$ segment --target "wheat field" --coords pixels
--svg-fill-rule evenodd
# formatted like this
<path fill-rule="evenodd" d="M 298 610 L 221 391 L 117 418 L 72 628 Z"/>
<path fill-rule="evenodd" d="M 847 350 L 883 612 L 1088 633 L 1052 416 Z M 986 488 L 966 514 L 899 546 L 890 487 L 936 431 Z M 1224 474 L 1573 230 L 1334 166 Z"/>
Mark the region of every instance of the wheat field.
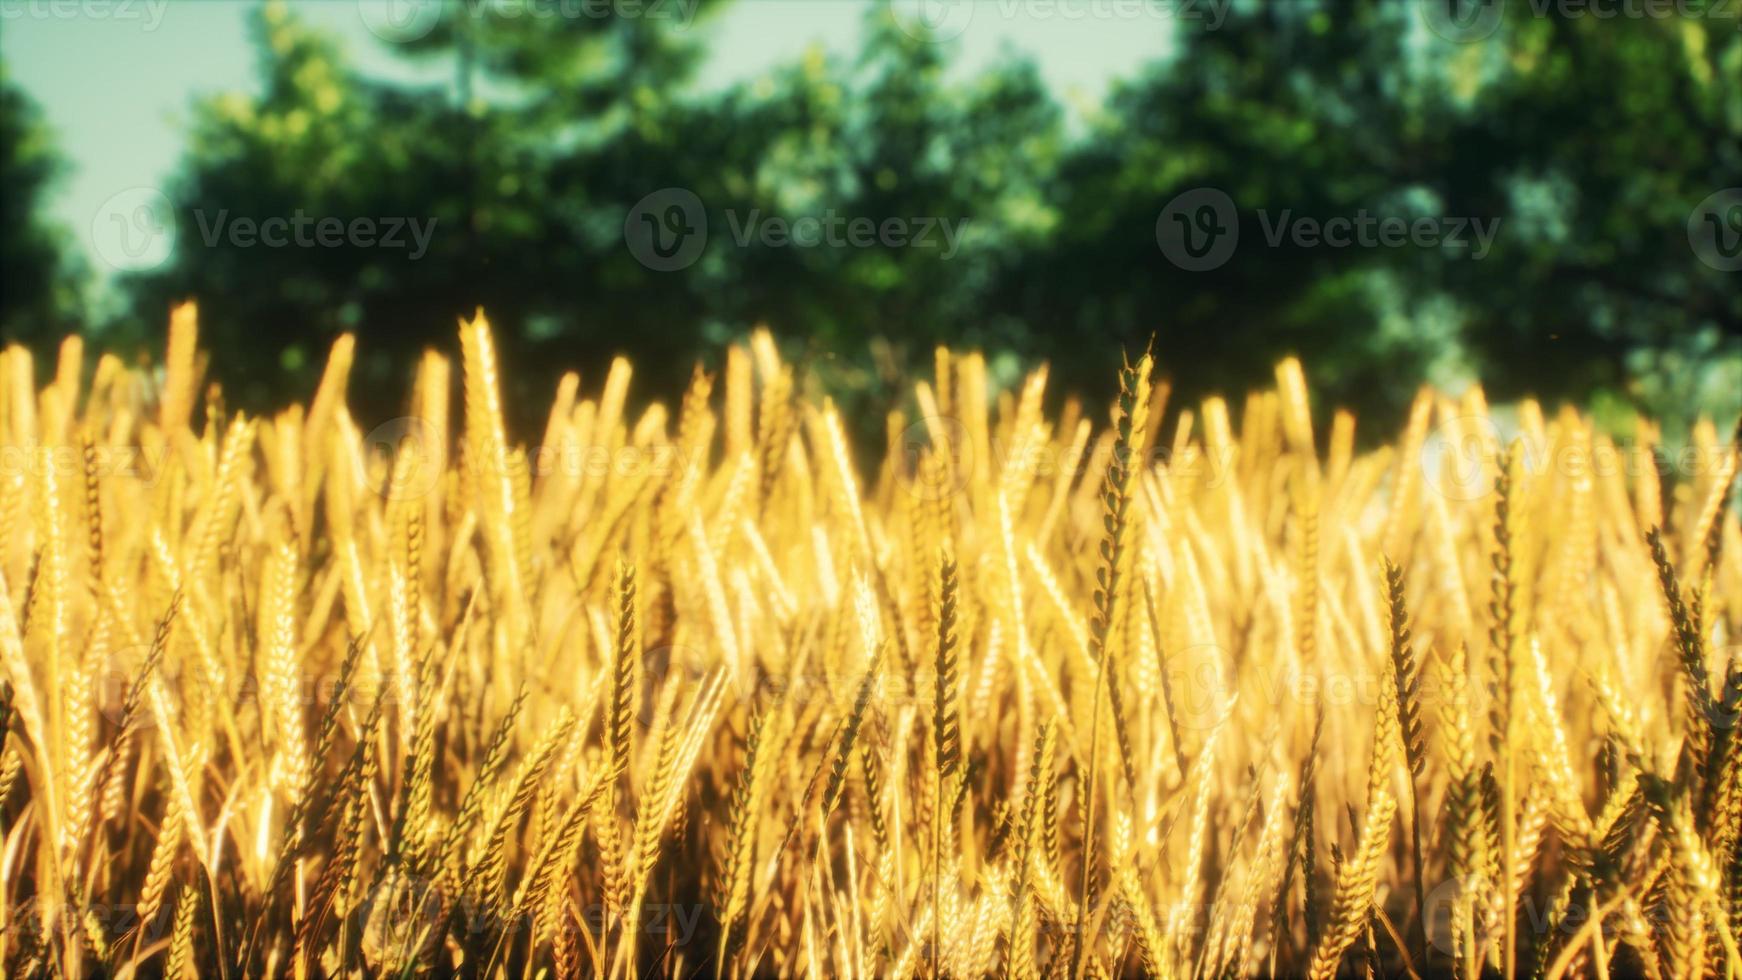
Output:
<path fill-rule="evenodd" d="M 460 325 L 455 353 L 423 355 L 404 417 L 365 427 L 345 405 L 353 338 L 338 339 L 311 400 L 256 419 L 226 410 L 190 304 L 174 310 L 160 366 L 135 368 L 67 339 L 52 366 L 14 346 L 0 360 L 0 971 L 7 976 L 754 976 L 1742 976 L 1742 738 L 1742 532 L 1727 502 L 1739 462 L 1735 441 L 1709 419 L 1668 442 L 1650 419 L 1611 435 L 1573 408 L 1488 410 L 1482 392 L 1419 394 L 1402 432 L 1360 439 L 1347 412 L 1317 428 L 1300 364 L 1279 365 L 1275 389 L 1168 410 L 1164 352 L 1108 365 L 1109 416 L 1048 392 L 1043 368 L 1012 391 L 993 391 L 981 356 L 940 350 L 873 460 L 854 459 L 846 422 L 760 331 L 691 383 L 678 405 L 631 409 L 631 364 L 618 360 L 603 379 L 562 378 L 541 433 L 507 432 L 496 356 L 484 314 Z"/>

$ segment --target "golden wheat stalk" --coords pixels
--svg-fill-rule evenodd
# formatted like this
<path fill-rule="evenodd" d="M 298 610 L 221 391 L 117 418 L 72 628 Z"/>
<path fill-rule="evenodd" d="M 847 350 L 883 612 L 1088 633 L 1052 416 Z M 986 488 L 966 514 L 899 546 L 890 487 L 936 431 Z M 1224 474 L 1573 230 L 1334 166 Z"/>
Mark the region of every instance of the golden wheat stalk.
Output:
<path fill-rule="evenodd" d="M 1312 956 L 1309 974 L 1315 980 L 1328 980 L 1335 975 L 1342 957 L 1365 929 L 1379 885 L 1379 871 L 1389 845 L 1391 824 L 1396 808 L 1396 801 L 1389 787 L 1395 756 L 1396 706 L 1389 697 L 1381 697 L 1374 729 L 1374 746 L 1368 770 L 1368 789 L 1363 831 L 1356 850 L 1342 865 L 1337 874 L 1329 920 Z"/>
<path fill-rule="evenodd" d="M 1307 367 L 1287 360 L 1268 390 L 1181 407 L 1161 444 L 1169 387 L 1147 358 L 1123 365 L 1109 425 L 1078 398 L 1055 398 L 1043 368 L 1013 380 L 978 353 L 938 350 L 937 372 L 886 413 L 883 455 L 848 438 L 865 429 L 761 329 L 689 381 L 674 409 L 631 388 L 635 366 L 618 357 L 595 385 L 567 373 L 546 405 L 516 404 L 484 317 L 461 324 L 458 380 L 438 350 L 418 357 L 406 419 L 378 430 L 346 404 L 357 339 L 336 337 L 311 399 L 252 416 L 233 411 L 191 305 L 174 310 L 163 364 L 142 369 L 71 339 L 48 365 L 15 345 L 0 353 L 0 887 L 0 975 L 173 975 L 763 975 L 1227 976 L 1438 973 L 1435 872 L 1446 869 L 1454 975 L 1734 975 L 1742 912 L 1742 741 L 1732 729 L 1742 696 L 1735 436 L 1702 418 L 1683 434 L 1641 417 L 1619 431 L 1581 411 L 1422 391 L 1391 436 L 1338 410 L 1317 434 Z M 1698 472 L 1595 465 L 1620 452 L 1679 457 Z M 1478 457 L 1418 473 L 1441 442 Z M 129 930 L 99 912 L 132 901 L 148 920 Z M 1491 418 L 1515 416 L 1518 439 L 1503 455 Z M 462 380 L 464 425 L 449 432 L 451 381 Z M 1400 805 L 1412 818 L 1409 838 L 1391 838 Z"/>
<path fill-rule="evenodd" d="M 1095 617 L 1090 628 L 1096 665 L 1092 701 L 1089 751 L 1083 805 L 1083 859 L 1079 895 L 1078 928 L 1073 938 L 1070 974 L 1073 979 L 1080 975 L 1085 944 L 1080 936 L 1098 909 L 1099 876 L 1095 813 L 1098 802 L 1100 708 L 1102 687 L 1118 692 L 1118 667 L 1109 639 L 1117 625 L 1119 591 L 1127 553 L 1135 480 L 1144 470 L 1136 455 L 1145 440 L 1152 360 L 1147 350 L 1133 366 L 1128 361 L 1122 370 L 1114 440 L 1103 484 L 1102 496 L 1104 533 L 1100 546 L 1094 597 Z M 1120 708 L 1115 707 L 1115 719 L 1123 758 L 1135 792 L 1135 772 L 1129 760 L 1129 738 Z M 1113 692 L 1112 698 L 1117 706 L 1120 695 Z"/>

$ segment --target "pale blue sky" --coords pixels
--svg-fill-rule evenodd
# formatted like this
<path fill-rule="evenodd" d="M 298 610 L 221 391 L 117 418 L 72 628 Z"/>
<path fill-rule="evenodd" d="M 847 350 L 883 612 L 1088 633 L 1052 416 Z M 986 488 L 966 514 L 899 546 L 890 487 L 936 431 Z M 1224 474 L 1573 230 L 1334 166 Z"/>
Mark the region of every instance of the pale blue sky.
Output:
<path fill-rule="evenodd" d="M 64 225 L 100 275 L 107 266 L 94 255 L 91 224 L 114 194 L 161 185 L 174 169 L 190 99 L 199 94 L 253 87 L 253 55 L 246 36 L 246 15 L 257 0 L 0 0 L 0 53 L 8 72 L 42 107 L 61 151 L 73 166 L 50 200 L 50 214 Z M 890 15 L 908 19 L 923 11 L 933 17 L 957 73 L 970 73 L 1010 49 L 1031 54 L 1058 100 L 1078 114 L 1099 104 L 1111 82 L 1167 51 L 1176 22 L 1170 0 L 896 0 Z M 696 22 L 710 52 L 700 80 L 704 88 L 752 78 L 803 56 L 813 45 L 848 54 L 857 46 L 869 0 L 735 0 L 722 14 Z M 385 14 L 396 14 L 415 31 L 419 0 L 301 0 L 292 6 L 298 14 L 336 33 L 362 69 L 389 76 L 417 76 L 375 32 Z M 447 0 L 471 5 L 469 9 L 541 11 L 614 0 Z M 674 12 L 686 0 L 659 0 Z M 438 15 L 451 17 L 464 7 L 449 6 Z"/>

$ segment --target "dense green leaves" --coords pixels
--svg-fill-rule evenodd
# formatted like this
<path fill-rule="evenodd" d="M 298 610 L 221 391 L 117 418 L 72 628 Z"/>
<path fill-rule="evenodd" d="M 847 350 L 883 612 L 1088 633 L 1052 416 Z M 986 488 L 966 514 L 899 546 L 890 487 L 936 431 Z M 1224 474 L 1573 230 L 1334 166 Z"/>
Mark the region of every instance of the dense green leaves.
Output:
<path fill-rule="evenodd" d="M 1464 43 L 1439 36 L 1414 2 L 1237 3 L 1219 19 L 1110 20 L 1097 29 L 1155 31 L 1157 58 L 1081 119 L 1069 118 L 1033 63 L 1010 56 L 972 73 L 954 65 L 962 41 L 914 37 L 882 5 L 868 6 L 860 50 L 850 58 L 814 52 L 746 83 L 708 88 L 694 82 L 721 0 L 686 18 L 504 18 L 488 3 L 459 3 L 426 34 L 392 49 L 438 82 L 393 84 L 368 76 L 285 6 L 268 3 L 255 18 L 260 90 L 198 103 L 176 186 L 180 244 L 167 265 L 126 281 L 128 328 L 152 337 L 173 299 L 198 296 L 234 398 L 251 405 L 309 384 L 327 340 L 342 329 L 361 332 L 362 409 L 392 410 L 406 359 L 480 304 L 499 326 L 508 381 L 544 397 L 560 367 L 596 372 L 612 352 L 630 353 L 651 390 L 679 391 L 691 361 L 763 322 L 847 399 L 882 404 L 940 340 L 1052 362 L 1062 389 L 1088 389 L 1111 356 L 1156 335 L 1159 364 L 1183 396 L 1245 389 L 1286 352 L 1301 355 L 1324 399 L 1382 415 L 1401 411 L 1420 381 L 1482 376 L 1494 397 L 1605 395 L 1664 413 L 1736 411 L 1742 376 L 1742 296 L 1735 275 L 1701 260 L 1689 240 L 1702 200 L 1742 182 L 1742 36 L 1722 17 L 1603 18 L 1535 3 L 1510 3 L 1492 34 Z M 237 246 L 215 222 L 297 216 L 412 220 L 431 226 L 426 249 L 347 241 L 331 248 Z M 1158 245 L 1158 219 L 1178 196 L 1202 187 L 1228 195 L 1240 240 L 1229 259 L 1201 272 L 1179 267 Z M 690 191 L 706 216 L 707 242 L 693 262 L 668 272 L 649 267 L 625 245 L 625 222 L 667 220 L 669 204 L 638 217 L 639 204 L 665 187 Z M 53 258 L 38 227 L 8 220 L 6 318 L 46 322 Z M 47 171 L 27 116 L 8 94 L 4 114 L 9 201 L 31 201 Z M 1338 221 L 1427 222 L 1433 239 L 1334 247 L 1300 229 Z"/>
<path fill-rule="evenodd" d="M 75 327 L 72 317 L 78 301 L 75 271 L 61 231 L 50 225 L 34 207 L 64 167 L 50 145 L 50 135 L 37 106 L 0 70 L 0 188 L 4 188 L 0 213 L 0 336 L 46 342 Z"/>

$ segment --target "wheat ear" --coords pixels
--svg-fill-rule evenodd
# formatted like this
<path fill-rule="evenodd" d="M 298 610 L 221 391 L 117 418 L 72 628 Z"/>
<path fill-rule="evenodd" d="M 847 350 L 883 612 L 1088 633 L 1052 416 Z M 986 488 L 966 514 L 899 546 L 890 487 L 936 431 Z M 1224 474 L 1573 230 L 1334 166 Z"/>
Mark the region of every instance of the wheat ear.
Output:
<path fill-rule="evenodd" d="M 946 549 L 939 557 L 939 586 L 936 617 L 937 629 L 934 655 L 933 740 L 933 761 L 935 773 L 935 793 L 932 816 L 933 934 L 931 961 L 933 976 L 939 975 L 939 958 L 944 930 L 942 899 L 944 886 L 943 843 L 945 834 L 946 788 L 951 788 L 961 757 L 959 718 L 957 706 L 958 667 L 956 629 L 958 580 L 956 562 Z"/>
<path fill-rule="evenodd" d="M 189 886 L 183 885 L 178 896 L 171 942 L 165 964 L 164 977 L 179 980 L 186 977 L 193 961 L 194 922 L 200 903 L 197 892 Z"/>
<path fill-rule="evenodd" d="M 1330 922 L 1313 953 L 1309 973 L 1313 980 L 1332 980 L 1343 955 L 1355 942 L 1366 927 L 1379 882 L 1378 873 L 1389 844 L 1390 826 L 1397 806 L 1388 786 L 1395 757 L 1395 707 L 1390 697 L 1382 697 L 1375 725 L 1373 754 L 1369 765 L 1366 822 L 1356 852 L 1342 862 L 1338 870 Z"/>
<path fill-rule="evenodd" d="M 1448 866 L 1458 888 L 1453 915 L 1455 962 L 1475 955 L 1470 903 L 1474 892 L 1474 880 L 1485 866 L 1484 846 L 1487 840 L 1482 832 L 1481 796 L 1475 739 L 1469 712 L 1468 650 L 1461 646 L 1450 656 L 1436 665 L 1443 694 L 1439 714 L 1448 777 L 1444 800 Z"/>
<path fill-rule="evenodd" d="M 1319 749 L 1324 727 L 1324 714 L 1322 708 L 1316 714 L 1311 738 L 1302 767 L 1299 784 L 1300 788 L 1294 823 L 1273 905 L 1270 939 L 1270 973 L 1275 976 L 1275 964 L 1280 946 L 1289 941 L 1291 932 L 1288 899 L 1292 876 L 1297 857 L 1301 868 L 1303 891 L 1303 915 L 1309 946 L 1314 942 L 1318 908 L 1315 874 L 1314 816 Z"/>
<path fill-rule="evenodd" d="M 1686 686 L 1684 723 L 1690 754 L 1696 766 L 1703 766 L 1710 753 L 1713 724 L 1718 720 L 1705 658 L 1705 644 L 1702 627 L 1694 608 L 1684 597 L 1673 565 L 1668 555 L 1660 528 L 1651 528 L 1646 535 L 1662 592 L 1668 606 L 1679 662 Z"/>
<path fill-rule="evenodd" d="M 881 656 L 880 651 L 867 666 L 858 686 L 850 713 L 843 725 L 840 739 L 835 751 L 821 805 L 825 815 L 835 808 L 844 789 L 853 751 L 869 707 L 879 674 Z"/>
<path fill-rule="evenodd" d="M 723 910 L 716 960 L 716 977 L 725 974 L 728 953 L 742 944 L 741 921 L 746 916 L 759 816 L 757 806 L 761 796 L 760 781 L 761 759 L 767 755 L 764 744 L 768 723 L 768 715 L 759 709 L 752 716 L 746 743 L 744 764 L 739 772 L 727 817 L 727 842 L 721 876 L 723 894 L 719 903 Z"/>
<path fill-rule="evenodd" d="M 1387 558 L 1384 564 L 1392 672 L 1398 708 L 1398 728 L 1407 769 L 1411 804 L 1411 854 L 1417 905 L 1418 953 L 1424 967 L 1429 953 L 1426 930 L 1427 906 L 1422 837 L 1422 813 L 1418 782 L 1424 773 L 1426 764 L 1420 698 L 1422 678 L 1412 643 L 1402 570 Z"/>
<path fill-rule="evenodd" d="M 1018 834 L 1015 862 L 1015 878 L 1011 896 L 1010 931 L 1005 977 L 1028 977 L 1033 973 L 1034 940 L 1028 925 L 1032 868 L 1039 834 L 1045 781 L 1054 766 L 1054 730 L 1044 722 L 1038 726 L 1024 790 L 1022 811 L 1016 830 Z"/>
<path fill-rule="evenodd" d="M 1502 966 L 1507 980 L 1514 977 L 1517 949 L 1515 892 L 1510 886 L 1515 876 L 1513 861 L 1516 835 L 1515 790 L 1513 746 L 1516 648 L 1520 626 L 1516 605 L 1518 588 L 1515 549 L 1517 506 L 1512 496 L 1519 488 L 1523 456 L 1522 442 L 1513 442 L 1504 467 L 1496 477 L 1495 550 L 1492 556 L 1492 584 L 1489 673 L 1489 743 L 1497 775 L 1498 879 L 1503 892 L 1503 919 Z"/>
<path fill-rule="evenodd" d="M 1101 689 L 1104 684 L 1117 682 L 1109 639 L 1116 628 L 1120 580 L 1128 544 L 1134 474 L 1142 473 L 1140 462 L 1133 457 L 1144 442 L 1153 360 L 1147 350 L 1134 366 L 1127 359 L 1121 371 L 1113 448 L 1102 483 L 1103 528 L 1094 598 L 1095 616 L 1091 625 L 1091 643 L 1098 665 L 1092 700 L 1090 747 L 1083 800 L 1083 861 L 1079 892 L 1078 926 L 1086 926 L 1093 916 L 1098 897 L 1098 855 L 1095 816 L 1098 801 L 1099 745 Z M 1072 980 L 1080 976 L 1087 935 L 1079 927 L 1073 940 L 1070 973 Z"/>

